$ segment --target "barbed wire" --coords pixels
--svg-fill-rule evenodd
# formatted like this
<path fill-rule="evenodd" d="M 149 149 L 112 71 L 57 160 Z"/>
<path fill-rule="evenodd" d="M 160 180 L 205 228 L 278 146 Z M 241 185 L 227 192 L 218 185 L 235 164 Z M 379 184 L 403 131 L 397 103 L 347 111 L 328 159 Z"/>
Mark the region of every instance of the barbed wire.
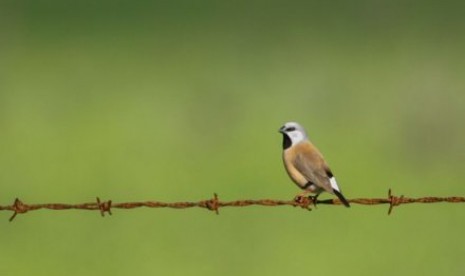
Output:
<path fill-rule="evenodd" d="M 12 211 L 13 215 L 9 218 L 9 222 L 13 221 L 18 214 L 24 214 L 28 212 L 42 209 L 55 210 L 68 210 L 72 209 L 83 210 L 99 210 L 102 217 L 107 213 L 112 216 L 111 209 L 133 209 L 142 207 L 155 208 L 166 208 L 183 209 L 196 207 L 203 208 L 213 211 L 219 215 L 219 208 L 228 207 L 267 206 L 267 207 L 280 206 L 287 206 L 300 207 L 304 209 L 311 210 L 311 206 L 315 206 L 323 204 L 328 205 L 341 205 L 342 203 L 339 199 L 315 200 L 314 197 L 297 197 L 292 200 L 277 200 L 269 199 L 247 200 L 221 201 L 216 193 L 211 199 L 194 202 L 164 202 L 154 201 L 132 202 L 113 203 L 112 200 L 102 201 L 97 197 L 95 202 L 84 203 L 80 204 L 46 203 L 42 204 L 26 204 L 17 197 L 12 205 L 0 206 L 0 211 Z M 465 197 L 459 197 L 455 196 L 449 197 L 430 197 L 410 198 L 402 196 L 398 197 L 393 195 L 390 188 L 387 198 L 361 198 L 347 199 L 351 203 L 370 206 L 382 204 L 389 204 L 388 215 L 392 213 L 393 208 L 402 204 L 423 203 L 437 203 L 441 202 L 456 203 L 465 203 Z"/>

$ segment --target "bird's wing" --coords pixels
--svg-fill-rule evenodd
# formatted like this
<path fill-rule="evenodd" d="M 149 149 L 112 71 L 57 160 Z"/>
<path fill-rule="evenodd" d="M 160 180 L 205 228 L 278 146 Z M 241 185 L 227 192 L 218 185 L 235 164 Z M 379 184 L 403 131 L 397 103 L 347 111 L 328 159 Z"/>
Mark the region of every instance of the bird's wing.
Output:
<path fill-rule="evenodd" d="M 330 169 L 324 160 L 320 152 L 310 143 L 302 143 L 299 147 L 298 153 L 295 159 L 294 165 L 299 172 L 310 182 L 330 193 L 333 193 L 333 190 L 330 179 L 334 179 Z"/>

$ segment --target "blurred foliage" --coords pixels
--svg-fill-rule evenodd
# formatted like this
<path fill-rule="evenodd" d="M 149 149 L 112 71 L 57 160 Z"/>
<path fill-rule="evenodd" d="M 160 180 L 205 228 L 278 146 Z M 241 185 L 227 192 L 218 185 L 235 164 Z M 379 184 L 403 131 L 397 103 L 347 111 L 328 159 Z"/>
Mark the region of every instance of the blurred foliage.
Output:
<path fill-rule="evenodd" d="M 291 198 L 299 192 L 286 175 L 281 164 L 281 137 L 276 131 L 285 121 L 294 120 L 303 124 L 332 167 L 347 197 L 384 197 L 390 187 L 397 195 L 422 196 L 465 195 L 463 186 L 465 95 L 465 36 L 464 1 L 77 1 L 0 1 L 0 204 L 7 205 L 17 196 L 27 203 L 93 201 L 95 196 L 121 201 L 150 199 L 168 201 L 208 199 L 214 191 L 224 200 L 252 198 Z M 97 213 L 39 211 L 8 222 L 9 212 L 0 213 L 0 274 L 5 275 L 120 275 L 135 274 L 196 275 L 285 275 L 297 273 L 363 275 L 411 274 L 416 275 L 464 275 L 463 205 L 400 206 L 391 217 L 386 217 L 387 207 L 320 208 L 311 212 L 284 208 L 224 209 L 219 217 L 201 210 L 154 210 L 114 211 L 114 216 L 101 219 Z"/>

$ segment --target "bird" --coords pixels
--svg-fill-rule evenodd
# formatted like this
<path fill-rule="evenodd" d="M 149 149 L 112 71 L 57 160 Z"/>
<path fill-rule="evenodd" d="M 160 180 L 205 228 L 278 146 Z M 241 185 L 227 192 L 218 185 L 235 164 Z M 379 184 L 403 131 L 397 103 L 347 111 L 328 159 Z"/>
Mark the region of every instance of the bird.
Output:
<path fill-rule="evenodd" d="M 310 141 L 304 128 L 298 122 L 287 122 L 278 130 L 283 136 L 283 141 L 282 145 L 283 151 L 282 156 L 285 169 L 290 178 L 300 188 L 304 191 L 295 198 L 297 199 L 312 193 L 316 194 L 312 200 L 315 204 L 318 196 L 325 191 L 336 196 L 346 207 L 350 207 L 349 203 L 342 193 L 330 168 L 326 162 L 323 156 L 317 148 Z"/>

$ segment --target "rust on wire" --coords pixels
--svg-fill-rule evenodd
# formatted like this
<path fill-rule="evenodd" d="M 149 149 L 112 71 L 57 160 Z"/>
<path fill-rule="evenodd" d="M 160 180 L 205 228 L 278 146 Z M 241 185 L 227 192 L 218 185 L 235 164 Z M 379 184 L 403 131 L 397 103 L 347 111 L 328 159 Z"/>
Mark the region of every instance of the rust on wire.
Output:
<path fill-rule="evenodd" d="M 219 209 L 225 207 L 237 207 L 260 206 L 270 207 L 277 206 L 285 206 L 300 207 L 307 210 L 311 210 L 311 206 L 316 206 L 321 204 L 328 205 L 342 205 L 341 201 L 337 199 L 315 200 L 314 197 L 297 197 L 292 200 L 278 200 L 266 199 L 250 200 L 220 201 L 216 192 L 211 199 L 194 202 L 164 202 L 154 201 L 132 202 L 113 203 L 112 200 L 105 201 L 101 201 L 98 196 L 94 202 L 78 204 L 49 203 L 41 204 L 25 204 L 17 197 L 12 205 L 4 206 L 0 205 L 0 211 L 10 211 L 14 213 L 8 220 L 13 221 L 18 214 L 24 214 L 27 212 L 41 209 L 56 210 L 67 210 L 71 209 L 84 210 L 98 210 L 102 217 L 107 213 L 111 215 L 113 209 L 131 209 L 144 207 L 149 208 L 167 208 L 182 209 L 198 207 L 199 208 L 204 208 L 219 214 Z M 395 196 L 389 188 L 388 198 L 359 198 L 349 199 L 348 201 L 353 204 L 373 206 L 372 205 L 389 204 L 388 214 L 392 213 L 393 208 L 402 204 L 419 203 L 437 203 L 441 202 L 456 203 L 465 203 L 465 197 L 432 197 L 410 198 L 402 196 Z"/>

